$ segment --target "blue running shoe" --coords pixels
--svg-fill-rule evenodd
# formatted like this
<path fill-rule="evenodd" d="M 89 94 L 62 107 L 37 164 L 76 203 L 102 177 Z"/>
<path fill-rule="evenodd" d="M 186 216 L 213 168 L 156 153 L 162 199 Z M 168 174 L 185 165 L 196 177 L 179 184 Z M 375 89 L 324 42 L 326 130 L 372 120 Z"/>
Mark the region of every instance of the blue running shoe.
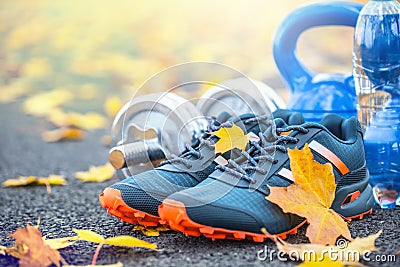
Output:
<path fill-rule="evenodd" d="M 158 207 L 166 197 L 174 193 L 195 186 L 207 178 L 221 162 L 240 156 L 241 152 L 238 148 L 224 153 L 216 155 L 214 145 L 219 138 L 211 134 L 206 134 L 192 146 L 187 146 L 186 151 L 178 157 L 164 161 L 160 166 L 152 170 L 130 177 L 108 187 L 103 192 L 99 197 L 100 203 L 110 214 L 119 218 L 123 221 L 141 224 L 145 226 L 154 226 L 158 225 L 160 219 L 158 215 Z M 251 114 L 242 115 L 236 118 L 232 118 L 228 119 L 228 115 L 224 112 L 210 127 L 209 132 L 215 131 L 222 127 L 230 127 L 234 124 L 238 125 L 246 133 L 253 132 L 256 136 L 267 129 L 269 125 L 267 116 L 255 116 Z M 280 110 L 273 113 L 273 116 L 281 116 L 287 123 L 302 121 L 302 116 L 298 113 L 294 113 L 284 110 Z"/>
<path fill-rule="evenodd" d="M 333 169 L 337 186 L 336 193 L 332 208 L 345 218 L 363 218 L 364 215 L 372 212 L 373 200 L 372 190 L 369 184 L 369 175 L 366 165 L 362 131 L 359 123 L 356 118 L 344 119 L 339 116 L 331 114 L 326 116 L 320 123 L 305 123 L 301 125 L 289 125 L 282 119 L 276 118 L 271 126 L 260 136 L 260 140 L 251 143 L 251 147 L 247 152 L 243 151 L 241 156 L 235 160 L 229 160 L 228 165 L 221 165 L 205 180 L 195 187 L 178 192 L 169 196 L 159 208 L 159 215 L 172 229 L 180 231 L 187 235 L 196 236 L 202 235 L 214 239 L 234 239 L 239 240 L 247 238 L 257 242 L 262 242 L 267 238 L 260 230 L 265 227 L 268 233 L 285 238 L 287 234 L 295 234 L 298 228 L 305 223 L 305 219 L 294 214 L 284 213 L 279 206 L 265 199 L 269 192 L 268 186 L 288 187 L 293 180 L 288 157 L 287 149 L 302 148 L 307 142 L 317 162 L 324 163 L 329 162 L 333 165 Z"/>

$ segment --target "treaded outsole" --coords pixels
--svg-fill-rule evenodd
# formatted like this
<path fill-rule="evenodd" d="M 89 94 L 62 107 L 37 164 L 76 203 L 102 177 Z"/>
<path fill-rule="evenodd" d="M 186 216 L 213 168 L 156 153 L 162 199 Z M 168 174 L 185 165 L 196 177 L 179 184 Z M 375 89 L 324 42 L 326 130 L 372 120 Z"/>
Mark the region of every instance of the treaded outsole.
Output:
<path fill-rule="evenodd" d="M 374 209 L 370 208 L 369 210 L 360 214 L 348 217 L 344 217 L 344 220 L 349 221 L 351 221 L 353 219 L 358 219 L 360 220 L 364 218 L 364 216 L 371 214 L 372 214 L 372 210 Z"/>
<path fill-rule="evenodd" d="M 162 219 L 160 224 L 168 224 L 171 229 L 179 231 L 183 233 L 187 236 L 198 236 L 202 235 L 213 240 L 222 239 L 240 240 L 249 239 L 255 242 L 263 242 L 270 237 L 265 234 L 259 234 L 250 232 L 230 230 L 222 228 L 216 228 L 200 224 L 197 223 L 191 220 L 187 214 L 184 204 L 178 201 L 167 199 L 159 206 L 159 214 Z M 296 234 L 299 228 L 308 222 L 305 219 L 304 221 L 289 231 L 274 235 L 282 239 L 286 239 L 289 234 Z M 372 208 L 369 211 L 346 219 L 353 219 L 357 218 L 362 219 L 364 215 L 372 213 Z"/>
<path fill-rule="evenodd" d="M 108 213 L 120 219 L 121 221 L 130 223 L 135 224 L 137 223 L 144 226 L 159 226 L 160 217 L 149 214 L 145 212 L 134 209 L 128 206 L 123 200 L 121 196 L 121 192 L 119 190 L 112 188 L 106 188 L 103 193 L 99 195 L 99 200 L 102 207 L 107 210 Z"/>
<path fill-rule="evenodd" d="M 159 207 L 159 212 L 162 224 L 168 224 L 171 229 L 183 232 L 187 236 L 198 236 L 202 235 L 213 240 L 222 239 L 240 240 L 249 239 L 255 242 L 263 242 L 270 237 L 265 234 L 259 234 L 250 232 L 230 230 L 222 228 L 216 228 L 196 223 L 190 219 L 186 212 L 186 209 L 183 203 L 174 200 L 166 199 Z M 294 228 L 286 232 L 275 235 L 285 240 L 288 234 L 296 234 L 299 228 L 307 222 L 305 220 Z"/>
<path fill-rule="evenodd" d="M 144 226 L 158 226 L 159 224 L 168 225 L 171 229 L 179 231 L 183 233 L 187 236 L 198 236 L 202 235 L 213 240 L 222 239 L 240 240 L 247 239 L 253 240 L 255 242 L 263 242 L 270 237 L 266 235 L 242 231 L 237 231 L 220 228 L 215 228 L 208 226 L 199 224 L 191 220 L 187 214 L 184 204 L 180 202 L 168 199 L 164 200 L 162 204 L 159 207 L 159 213 L 161 217 L 155 216 L 142 211 L 137 210 L 130 207 L 123 201 L 120 190 L 107 187 L 99 197 L 100 204 L 109 214 L 118 218 L 122 221 L 133 224 L 137 223 Z M 299 228 L 307 222 L 306 220 L 294 228 L 286 232 L 275 235 L 282 239 L 286 239 L 288 234 L 296 234 Z M 364 216 L 372 213 L 372 207 L 371 209 L 358 215 L 342 218 L 348 221 L 355 219 L 363 219 Z"/>

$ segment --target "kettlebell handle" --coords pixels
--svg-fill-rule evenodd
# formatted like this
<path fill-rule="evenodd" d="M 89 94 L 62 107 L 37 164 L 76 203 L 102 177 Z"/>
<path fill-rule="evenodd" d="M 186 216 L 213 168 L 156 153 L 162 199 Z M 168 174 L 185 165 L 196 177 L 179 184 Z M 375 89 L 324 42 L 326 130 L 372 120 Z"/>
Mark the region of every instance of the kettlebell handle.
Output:
<path fill-rule="evenodd" d="M 359 3 L 349 2 L 328 2 L 324 3 L 317 3 L 302 7 L 295 10 L 286 17 L 283 22 L 278 28 L 275 34 L 273 48 L 273 52 L 276 64 L 281 74 L 286 81 L 293 92 L 309 88 L 316 73 L 306 68 L 299 59 L 296 49 L 297 41 L 302 32 L 314 27 L 335 25 L 338 26 L 346 26 L 355 27 L 359 13 L 363 5 Z"/>

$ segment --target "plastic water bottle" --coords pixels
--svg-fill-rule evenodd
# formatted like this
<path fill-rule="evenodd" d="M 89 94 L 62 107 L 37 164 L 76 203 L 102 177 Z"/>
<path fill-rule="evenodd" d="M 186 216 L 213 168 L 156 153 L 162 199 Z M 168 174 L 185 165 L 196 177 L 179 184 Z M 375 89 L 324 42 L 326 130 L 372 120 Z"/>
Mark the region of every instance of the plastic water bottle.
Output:
<path fill-rule="evenodd" d="M 400 3 L 396 0 L 370 0 L 363 8 L 359 15 L 354 37 L 353 58 L 353 72 L 358 100 L 358 117 L 365 131 L 364 139 L 365 145 L 367 164 L 370 174 L 370 182 L 374 187 L 374 194 L 376 202 L 383 208 L 394 208 L 399 201 L 400 181 Z"/>

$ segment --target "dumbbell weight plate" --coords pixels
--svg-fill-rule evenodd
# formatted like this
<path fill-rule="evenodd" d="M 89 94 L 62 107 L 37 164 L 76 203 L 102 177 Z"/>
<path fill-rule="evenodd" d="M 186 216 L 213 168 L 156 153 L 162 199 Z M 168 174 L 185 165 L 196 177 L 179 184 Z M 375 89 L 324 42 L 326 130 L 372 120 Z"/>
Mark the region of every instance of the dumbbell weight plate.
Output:
<path fill-rule="evenodd" d="M 185 148 L 186 143 L 192 143 L 193 139 L 207 128 L 207 121 L 197 109 L 193 103 L 173 93 L 170 92 L 166 93 L 157 93 L 139 96 L 134 98 L 123 107 L 115 118 L 112 128 L 112 146 L 122 146 L 127 149 L 139 149 L 149 147 L 157 147 L 157 143 L 166 157 L 172 154 L 180 154 Z M 151 162 L 151 155 L 147 155 L 142 153 L 136 153 L 131 161 L 126 161 L 129 169 L 129 162 L 134 165 L 141 163 L 146 164 Z M 129 174 L 126 169 L 124 174 Z M 142 143 L 136 146 L 137 142 Z"/>
<path fill-rule="evenodd" d="M 259 81 L 246 78 L 238 78 L 236 79 L 228 80 L 212 87 L 202 95 L 196 105 L 197 108 L 206 116 L 214 116 L 224 111 L 225 111 L 231 114 L 239 115 L 247 113 L 253 113 L 257 115 L 268 115 L 278 108 L 284 108 L 285 106 L 284 101 L 276 94 L 274 90 L 265 84 Z"/>

